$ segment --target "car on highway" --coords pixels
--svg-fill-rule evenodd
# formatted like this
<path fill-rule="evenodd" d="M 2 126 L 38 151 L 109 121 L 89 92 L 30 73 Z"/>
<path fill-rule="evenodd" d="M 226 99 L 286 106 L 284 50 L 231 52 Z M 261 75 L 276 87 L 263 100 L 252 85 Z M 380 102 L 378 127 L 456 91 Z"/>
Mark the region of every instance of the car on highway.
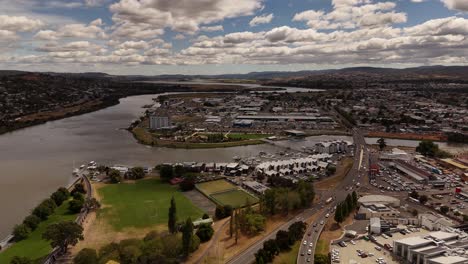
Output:
<path fill-rule="evenodd" d="M 303 245 L 307 245 L 307 241 L 305 239 L 303 242 Z"/>
<path fill-rule="evenodd" d="M 309 244 L 309 247 L 313 247 L 313 243 L 311 241 Z"/>
<path fill-rule="evenodd" d="M 323 225 L 324 223 L 323 219 L 321 222 L 320 220 L 320 224 Z"/>
<path fill-rule="evenodd" d="M 331 215 L 328 213 L 324 216 L 327 218 Z"/>
<path fill-rule="evenodd" d="M 307 254 L 309 255 L 313 254 L 312 253 L 311 249 L 308 249 Z"/>
<path fill-rule="evenodd" d="M 308 232 L 307 235 L 310 236 L 311 236 L 311 232 Z"/>
<path fill-rule="evenodd" d="M 307 262 L 311 262 L 311 259 L 309 258 L 306 259 Z"/>

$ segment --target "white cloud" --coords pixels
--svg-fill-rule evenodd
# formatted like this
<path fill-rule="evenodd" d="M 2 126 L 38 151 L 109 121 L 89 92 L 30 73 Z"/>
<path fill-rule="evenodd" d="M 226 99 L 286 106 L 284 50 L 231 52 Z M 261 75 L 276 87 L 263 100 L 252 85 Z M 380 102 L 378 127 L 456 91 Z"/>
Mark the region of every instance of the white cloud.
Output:
<path fill-rule="evenodd" d="M 462 11 L 464 12 L 468 12 L 468 1 L 464 0 L 441 0 L 449 9 Z"/>
<path fill-rule="evenodd" d="M 203 26 L 199 29 L 202 31 L 211 32 L 219 31 L 223 31 L 224 29 L 222 25 L 217 25 L 215 26 Z"/>
<path fill-rule="evenodd" d="M 254 17 L 249 23 L 250 26 L 252 27 L 256 26 L 260 24 L 267 24 L 271 22 L 274 17 L 274 15 L 273 14 L 269 14 L 267 15 L 263 15 Z"/>
<path fill-rule="evenodd" d="M 56 40 L 60 38 L 76 38 L 95 39 L 99 39 L 106 38 L 107 36 L 103 28 L 101 27 L 103 24 L 101 19 L 97 19 L 92 21 L 87 25 L 83 24 L 69 24 L 62 26 L 56 31 L 52 30 L 42 30 L 37 33 L 34 37 L 35 39 L 44 40 Z"/>
<path fill-rule="evenodd" d="M 162 30 L 166 28 L 170 28 L 175 31 L 192 34 L 199 30 L 200 25 L 218 22 L 228 18 L 251 15 L 256 11 L 263 7 L 263 0 L 238 0 L 234 1 L 228 0 L 207 0 L 203 1 L 181 0 L 177 1 L 157 0 L 146 0 L 142 1 L 136 0 L 122 0 L 119 2 L 115 3 L 110 6 L 110 10 L 114 13 L 113 20 L 118 24 L 144 24 L 151 25 L 152 29 Z"/>
<path fill-rule="evenodd" d="M 36 19 L 32 19 L 24 16 L 16 16 L 0 15 L 0 30 L 6 30 L 16 32 L 30 32 L 38 29 L 44 26 L 44 22 L 40 20 Z"/>

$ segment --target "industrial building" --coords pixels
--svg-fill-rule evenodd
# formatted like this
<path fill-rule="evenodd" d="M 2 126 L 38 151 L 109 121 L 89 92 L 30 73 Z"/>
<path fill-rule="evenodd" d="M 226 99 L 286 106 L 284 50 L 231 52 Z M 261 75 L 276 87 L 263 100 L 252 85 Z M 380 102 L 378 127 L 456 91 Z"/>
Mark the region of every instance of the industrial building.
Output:
<path fill-rule="evenodd" d="M 367 195 L 359 198 L 358 201 L 359 204 L 381 204 L 389 206 L 396 208 L 400 206 L 400 200 L 396 198 L 390 196 L 380 195 Z"/>

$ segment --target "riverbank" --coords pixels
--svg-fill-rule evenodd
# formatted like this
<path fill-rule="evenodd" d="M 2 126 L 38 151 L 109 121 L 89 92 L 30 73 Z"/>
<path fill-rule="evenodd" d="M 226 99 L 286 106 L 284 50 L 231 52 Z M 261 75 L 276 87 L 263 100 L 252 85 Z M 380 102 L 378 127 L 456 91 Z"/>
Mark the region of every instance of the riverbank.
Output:
<path fill-rule="evenodd" d="M 130 130 L 135 139 L 141 144 L 156 147 L 178 148 L 183 149 L 200 149 L 221 148 L 236 147 L 243 146 L 264 144 L 265 142 L 260 139 L 254 137 L 249 139 L 241 139 L 237 141 L 229 141 L 217 143 L 198 143 L 184 142 L 180 142 L 169 140 L 163 140 L 159 139 L 152 133 L 145 129 L 141 127 L 135 127 Z M 271 135 L 265 135 L 264 138 L 265 138 Z"/>

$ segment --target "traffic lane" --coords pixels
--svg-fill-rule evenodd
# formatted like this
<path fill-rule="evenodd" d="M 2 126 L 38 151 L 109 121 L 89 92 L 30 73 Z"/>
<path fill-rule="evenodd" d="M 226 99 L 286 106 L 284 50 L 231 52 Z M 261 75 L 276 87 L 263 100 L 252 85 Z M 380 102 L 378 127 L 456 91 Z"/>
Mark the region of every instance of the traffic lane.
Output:
<path fill-rule="evenodd" d="M 226 263 L 237 264 L 241 264 L 250 263 L 255 260 L 255 254 L 259 249 L 263 248 L 263 243 L 267 240 L 276 238 L 276 233 L 280 230 L 288 230 L 289 226 L 296 222 L 298 217 L 305 219 L 310 217 L 317 212 L 317 208 L 312 209 L 307 209 L 303 212 L 288 222 L 284 224 L 264 238 L 257 242 L 239 255 L 233 259 L 230 260 Z"/>

